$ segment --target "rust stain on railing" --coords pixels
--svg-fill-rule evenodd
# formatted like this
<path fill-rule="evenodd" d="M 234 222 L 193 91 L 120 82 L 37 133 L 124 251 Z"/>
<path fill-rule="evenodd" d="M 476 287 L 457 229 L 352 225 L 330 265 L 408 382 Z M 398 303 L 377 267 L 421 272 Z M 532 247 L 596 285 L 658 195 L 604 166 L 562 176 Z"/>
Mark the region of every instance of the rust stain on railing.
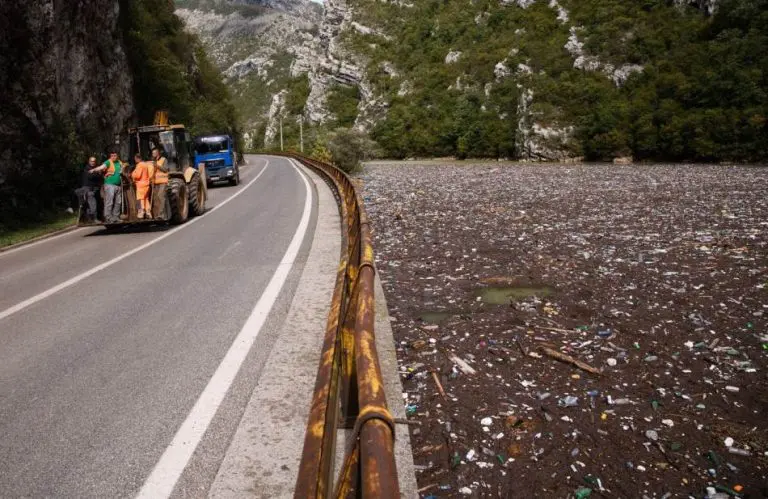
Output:
<path fill-rule="evenodd" d="M 373 250 L 370 231 L 361 196 L 347 175 L 335 167 L 295 154 L 284 154 L 311 168 L 330 181 L 338 196 L 342 227 L 342 252 L 324 338 L 323 349 L 312 401 L 295 493 L 295 498 L 392 498 L 399 497 L 399 487 L 394 456 L 395 424 L 387 405 L 375 341 L 374 326 L 374 284 L 375 274 Z M 353 429 L 339 478 L 334 488 L 334 467 L 337 430 L 340 426 Z"/>

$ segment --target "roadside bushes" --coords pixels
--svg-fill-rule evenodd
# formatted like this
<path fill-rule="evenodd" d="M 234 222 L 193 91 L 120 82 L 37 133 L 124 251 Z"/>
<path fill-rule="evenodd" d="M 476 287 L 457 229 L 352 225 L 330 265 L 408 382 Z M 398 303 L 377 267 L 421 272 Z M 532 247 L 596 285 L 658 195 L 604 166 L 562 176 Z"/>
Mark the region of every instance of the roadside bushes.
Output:
<path fill-rule="evenodd" d="M 325 134 L 320 135 L 314 145 L 311 156 L 319 161 L 330 162 L 347 173 L 358 171 L 362 162 L 376 157 L 379 152 L 378 145 L 363 132 L 351 129 L 339 128 Z"/>

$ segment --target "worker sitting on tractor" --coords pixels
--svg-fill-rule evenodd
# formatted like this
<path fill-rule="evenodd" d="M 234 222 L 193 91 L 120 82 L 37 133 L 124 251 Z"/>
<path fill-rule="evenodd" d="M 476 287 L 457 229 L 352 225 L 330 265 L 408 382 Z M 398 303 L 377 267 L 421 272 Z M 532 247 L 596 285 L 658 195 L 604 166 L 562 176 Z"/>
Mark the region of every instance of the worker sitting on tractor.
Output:
<path fill-rule="evenodd" d="M 168 181 L 168 170 L 167 160 L 164 156 L 163 151 L 158 147 L 152 148 L 152 174 L 150 175 L 152 194 L 152 204 L 151 208 L 152 212 L 156 217 L 165 219 L 169 215 L 165 213 L 166 203 L 166 192 Z"/>
<path fill-rule="evenodd" d="M 137 153 L 134 157 L 134 167 L 131 176 L 135 184 L 136 194 L 136 198 L 139 203 L 139 207 L 137 219 L 152 218 L 150 199 L 150 169 L 155 170 L 151 163 L 142 161 L 141 155 Z"/>
<path fill-rule="evenodd" d="M 104 218 L 106 223 L 120 223 L 122 212 L 122 192 L 121 175 L 123 168 L 122 162 L 118 159 L 118 154 L 115 150 L 111 150 L 108 161 L 98 167 L 90 171 L 94 173 L 104 172 Z"/>

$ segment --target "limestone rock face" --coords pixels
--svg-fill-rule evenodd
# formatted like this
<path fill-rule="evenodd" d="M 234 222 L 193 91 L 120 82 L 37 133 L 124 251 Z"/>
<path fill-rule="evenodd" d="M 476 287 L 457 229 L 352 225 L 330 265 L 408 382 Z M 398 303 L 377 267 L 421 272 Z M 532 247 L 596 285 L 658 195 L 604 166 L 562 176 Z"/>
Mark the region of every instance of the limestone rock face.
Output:
<path fill-rule="evenodd" d="M 310 94 L 327 92 L 330 83 L 357 87 L 359 96 L 358 113 L 354 126 L 357 130 L 366 131 L 385 113 L 385 104 L 374 92 L 363 69 L 367 61 L 362 57 L 347 49 L 340 41 L 344 32 L 353 31 L 364 34 L 387 37 L 375 29 L 354 21 L 354 12 L 346 0 L 325 0 L 323 21 L 320 32 L 321 57 L 318 65 L 310 74 L 312 89 Z M 326 108 L 324 121 L 332 117 Z M 390 63 L 390 71 L 394 69 Z"/>
<path fill-rule="evenodd" d="M 234 92 L 236 98 L 246 102 L 258 99 L 261 103 L 251 115 L 246 116 L 246 131 L 251 137 L 260 122 L 264 125 L 263 139 L 267 145 L 274 141 L 278 119 L 284 108 L 286 87 L 291 79 L 307 77 L 309 90 L 303 109 L 303 119 L 312 124 L 323 124 L 336 118 L 327 108 L 328 93 L 337 85 L 357 87 L 360 98 L 359 116 L 355 127 L 365 130 L 374 122 L 382 107 L 366 80 L 363 68 L 366 62 L 347 50 L 339 40 L 345 31 L 353 31 L 363 35 L 387 36 L 374 29 L 353 20 L 352 10 L 345 0 L 328 0 L 321 6 L 308 0 L 244 2 L 261 7 L 260 12 L 237 11 L 227 13 L 217 4 L 242 5 L 239 1 L 209 2 L 194 10 L 180 8 L 175 11 L 184 21 L 187 29 L 201 37 L 214 61 L 223 72 Z M 390 63 L 384 70 L 394 74 L 397 70 Z"/>
<path fill-rule="evenodd" d="M 534 98 L 534 91 L 525 88 L 520 94 L 517 111 L 518 117 L 518 128 L 516 143 L 520 159 L 531 161 L 564 161 L 570 159 L 569 146 L 574 130 L 573 126 L 565 125 L 556 126 L 552 125 L 546 126 L 538 123 L 539 117 L 531 108 Z"/>
<path fill-rule="evenodd" d="M 112 142 L 114 135 L 125 129 L 133 114 L 132 79 L 121 36 L 116 36 L 120 11 L 118 0 L 83 0 L 60 2 L 50 0 L 0 1 L 0 82 L 0 192 L 8 176 L 22 174 L 32 167 L 31 161 L 50 140 L 54 132 L 60 135 L 65 130 L 95 147 L 101 147 Z"/>
<path fill-rule="evenodd" d="M 268 115 L 269 122 L 265 134 L 265 144 L 270 145 L 274 144 L 275 140 L 279 133 L 280 110 L 284 107 L 286 91 L 284 90 L 274 95 L 273 95 L 271 103 L 269 108 Z"/>
<path fill-rule="evenodd" d="M 461 56 L 461 52 L 452 50 L 446 55 L 445 60 L 445 64 L 452 64 L 458 62 Z"/>
<path fill-rule="evenodd" d="M 324 0 L 322 7 L 307 0 L 198 0 L 198 10 L 179 10 L 189 29 L 202 37 L 237 95 L 253 110 L 246 117 L 251 123 L 248 134 L 273 142 L 278 118 L 303 119 L 305 124 L 333 124 L 339 99 L 345 99 L 345 113 L 349 108 L 350 96 L 356 93 L 358 105 L 354 128 L 369 132 L 384 121 L 391 108 L 395 117 L 407 97 L 422 92 L 420 74 L 382 49 L 398 36 L 397 21 L 407 19 L 411 11 L 418 11 L 420 5 L 404 0 L 378 0 L 388 7 L 371 16 L 370 4 L 356 0 Z M 561 160 L 579 152 L 574 139 L 575 121 L 564 106 L 541 91 L 552 73 L 542 62 L 527 52 L 535 45 L 530 40 L 533 30 L 523 22 L 508 27 L 517 38 L 510 38 L 510 44 L 479 81 L 472 73 L 480 59 L 468 40 L 446 41 L 435 60 L 449 77 L 439 91 L 448 91 L 453 96 L 481 92 L 485 99 L 477 105 L 484 113 L 499 89 L 518 88 L 518 106 L 499 110 L 499 117 L 517 113 L 516 154 L 522 160 Z M 571 67 L 621 87 L 646 70 L 639 59 L 601 49 L 592 43 L 593 27 L 580 25 L 584 13 L 567 0 L 497 0 L 503 11 L 516 12 L 517 16 L 550 15 L 555 22 L 553 38 L 571 58 Z M 300 107 L 302 116 L 285 117 L 282 113 L 295 94 L 290 92 L 291 79 L 306 78 L 305 100 Z M 466 22 L 474 29 L 486 29 L 491 24 L 493 7 L 470 0 L 468 8 L 474 10 Z M 717 9 L 718 0 L 673 0 L 679 8 L 695 8 L 711 14 Z M 244 4 L 258 5 L 262 10 L 252 16 L 230 8 Z M 634 33 L 630 30 L 616 33 L 617 41 L 630 40 Z M 431 35 L 438 36 L 442 28 L 438 21 L 431 29 Z M 333 94 L 342 86 L 343 94 Z"/>
<path fill-rule="evenodd" d="M 675 0 L 675 4 L 679 6 L 686 6 L 688 5 L 693 6 L 701 10 L 706 12 L 710 15 L 714 13 L 717 7 L 718 0 Z"/>

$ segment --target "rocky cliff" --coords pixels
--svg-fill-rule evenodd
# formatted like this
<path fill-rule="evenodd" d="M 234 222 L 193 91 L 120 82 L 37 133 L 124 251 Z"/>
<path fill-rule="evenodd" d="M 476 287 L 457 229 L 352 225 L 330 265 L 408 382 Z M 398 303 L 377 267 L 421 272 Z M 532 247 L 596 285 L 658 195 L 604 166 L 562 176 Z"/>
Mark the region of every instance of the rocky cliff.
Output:
<path fill-rule="evenodd" d="M 31 0 L 23 2 L 0 2 L 0 135 L 0 199 L 14 204 L 15 200 L 2 194 L 9 184 L 29 172 L 36 160 L 56 161 L 56 154 L 67 155 L 67 150 L 50 151 L 51 146 L 66 147 L 68 141 L 75 141 L 99 150 L 112 141 L 115 134 L 124 129 L 133 114 L 132 79 L 118 29 L 120 12 L 118 0 L 80 0 L 68 2 L 55 2 L 51 0 Z"/>
<path fill-rule="evenodd" d="M 243 112 L 251 142 L 256 145 L 273 145 L 276 139 L 280 117 L 294 128 L 296 119 L 304 119 L 308 126 L 333 123 L 338 117 L 329 101 L 329 96 L 340 89 L 350 89 L 358 96 L 354 121 L 360 129 L 368 129 L 375 121 L 379 102 L 370 89 L 362 66 L 364 61 L 342 43 L 343 35 L 352 30 L 370 34 L 372 30 L 352 20 L 352 10 L 345 0 L 327 0 L 323 6 L 308 0 L 295 0 L 282 2 L 200 1 L 195 2 L 177 1 L 177 14 L 185 21 L 187 29 L 201 37 L 214 60 L 226 77 Z M 303 79 L 306 83 L 298 107 L 300 112 L 290 112 L 289 89 Z"/>
<path fill-rule="evenodd" d="M 194 2 L 176 1 L 176 14 L 184 20 L 186 29 L 199 36 L 204 43 L 210 57 L 224 75 L 245 123 L 245 136 L 250 148 L 255 141 L 259 146 L 275 139 L 278 117 L 285 116 L 286 96 L 289 87 L 299 85 L 301 77 L 305 78 L 319 56 L 319 29 L 322 19 L 322 7 L 307 0 L 289 2 L 200 1 Z"/>
<path fill-rule="evenodd" d="M 0 1 L 0 229 L 20 225 L 56 212 L 68 204 L 79 179 L 78 170 L 89 154 L 102 155 L 131 124 L 151 122 L 156 109 L 168 109 L 172 121 L 185 124 L 192 133 L 226 132 L 238 135 L 237 114 L 220 74 L 209 61 L 199 40 L 185 31 L 181 20 L 175 16 L 173 3 L 165 0 Z M 121 141 L 123 158 L 127 154 L 125 141 Z"/>
<path fill-rule="evenodd" d="M 762 158 L 763 117 L 767 114 L 765 94 L 754 90 L 766 82 L 753 56 L 766 41 L 762 15 L 768 8 L 766 0 L 652 0 L 648 2 L 555 0 L 430 1 L 384 0 L 326 0 L 320 13 L 304 0 L 283 0 L 281 4 L 260 5 L 264 10 L 247 18 L 238 10 L 244 2 L 200 0 L 180 10 L 188 28 L 203 35 L 247 113 L 254 145 L 275 143 L 280 118 L 289 135 L 296 133 L 295 120 L 327 128 L 346 126 L 370 132 L 390 156 L 492 156 L 532 160 L 605 159 L 628 155 L 647 158 L 712 160 Z M 735 91 L 719 99 L 723 82 Z M 735 130 L 732 135 L 714 131 L 719 128 Z"/>

